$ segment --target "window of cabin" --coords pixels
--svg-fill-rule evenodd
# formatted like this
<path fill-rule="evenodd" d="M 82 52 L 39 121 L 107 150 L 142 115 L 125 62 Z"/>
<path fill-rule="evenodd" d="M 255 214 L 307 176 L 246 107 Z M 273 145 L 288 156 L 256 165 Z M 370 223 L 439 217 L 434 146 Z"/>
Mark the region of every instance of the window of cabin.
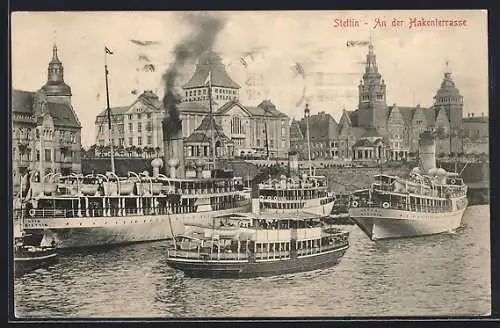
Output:
<path fill-rule="evenodd" d="M 141 146 L 142 146 L 142 137 L 138 137 L 138 145 Z"/>
<path fill-rule="evenodd" d="M 137 124 L 137 132 L 141 133 L 142 131 L 142 124 L 143 123 L 139 122 Z"/>

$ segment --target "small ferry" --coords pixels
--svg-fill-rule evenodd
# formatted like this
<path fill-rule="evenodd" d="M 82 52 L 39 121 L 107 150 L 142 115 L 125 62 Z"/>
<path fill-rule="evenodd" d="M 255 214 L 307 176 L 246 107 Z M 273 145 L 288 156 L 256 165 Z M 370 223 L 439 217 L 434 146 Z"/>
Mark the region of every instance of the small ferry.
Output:
<path fill-rule="evenodd" d="M 365 233 L 371 240 L 419 236 L 441 233 L 456 230 L 461 224 L 463 215 L 468 204 L 467 195 L 467 187 L 458 173 L 445 171 L 444 169 L 435 167 L 435 146 L 433 134 L 428 132 L 421 136 L 419 149 L 420 167 L 413 168 L 407 177 L 402 177 L 383 174 L 376 175 L 370 188 L 356 191 L 352 195 L 349 212 L 351 218 Z"/>
<path fill-rule="evenodd" d="M 194 229 L 187 229 L 190 233 L 174 237 L 174 249 L 169 250 L 167 256 L 167 264 L 175 269 L 183 271 L 186 276 L 206 278 L 247 278 L 265 276 L 270 276 L 316 270 L 331 267 L 339 263 L 349 246 L 349 233 L 324 224 L 322 218 L 304 214 L 300 215 L 296 213 L 292 215 L 282 214 L 273 214 L 256 216 L 240 214 L 214 220 L 212 227 L 198 227 Z"/>
<path fill-rule="evenodd" d="M 299 177 L 287 177 L 283 175 L 278 179 L 270 179 L 258 185 L 258 198 L 253 201 L 252 208 L 254 214 L 267 213 L 285 213 L 306 212 L 315 215 L 330 215 L 334 205 L 335 197 L 329 189 L 327 178 L 323 176 L 311 176 L 304 174 Z"/>
<path fill-rule="evenodd" d="M 19 276 L 27 272 L 55 263 L 57 260 L 57 255 L 56 248 L 51 246 L 46 247 L 29 245 L 25 244 L 25 236 L 21 237 L 16 237 L 14 247 L 14 268 L 15 276 Z"/>
<path fill-rule="evenodd" d="M 211 221 L 211 217 L 250 211 L 250 199 L 248 193 L 241 185 L 238 179 L 231 178 L 187 178 L 177 177 L 172 173 L 170 178 L 156 172 L 151 177 L 147 172 L 139 173 L 129 172 L 128 177 L 119 177 L 109 171 L 106 175 L 98 174 L 61 176 L 57 174 L 50 175 L 41 179 L 29 178 L 26 200 L 24 226 L 27 232 L 35 239 L 31 242 L 49 246 L 54 240 L 59 248 L 69 248 L 163 240 L 183 232 L 185 223 Z M 153 167 L 158 166 L 159 159 L 154 159 Z"/>

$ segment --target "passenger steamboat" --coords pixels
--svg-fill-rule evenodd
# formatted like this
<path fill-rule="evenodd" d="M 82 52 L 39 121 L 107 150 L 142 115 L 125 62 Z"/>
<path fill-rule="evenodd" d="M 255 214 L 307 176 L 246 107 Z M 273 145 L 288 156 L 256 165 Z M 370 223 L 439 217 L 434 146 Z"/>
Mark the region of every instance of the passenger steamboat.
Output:
<path fill-rule="evenodd" d="M 183 271 L 186 276 L 206 278 L 246 278 L 277 275 L 317 270 L 331 267 L 339 263 L 349 246 L 349 234 L 334 227 L 324 225 L 322 218 L 305 214 L 277 214 L 258 215 L 248 214 L 233 215 L 225 219 L 219 219 L 212 228 L 191 229 L 189 234 L 175 236 L 175 249 L 169 250 L 167 256 L 167 264 L 173 268 Z"/>
<path fill-rule="evenodd" d="M 184 231 L 184 224 L 211 222 L 211 217 L 250 211 L 250 196 L 241 183 L 229 172 L 223 172 L 216 169 L 216 156 L 215 141 L 212 128 L 212 145 L 211 154 L 213 158 L 210 178 L 204 178 L 202 166 L 196 166 L 196 178 L 187 178 L 185 174 L 183 137 L 181 120 L 173 114 L 177 113 L 175 97 L 168 90 L 166 110 L 168 114 L 162 122 L 165 160 L 157 158 L 152 161 L 152 177 L 147 171 L 142 173 L 128 172 L 127 177 L 119 177 L 115 174 L 112 137 L 110 133 L 111 172 L 100 174 L 60 176 L 60 174 L 50 174 L 42 177 L 40 173 L 27 176 L 28 191 L 25 197 L 26 205 L 25 229 L 39 240 L 32 240 L 34 244 L 49 245 L 55 242 L 59 248 L 70 248 L 152 241 L 168 239 Z M 108 127 L 111 132 L 111 110 L 107 96 Z M 210 101 L 209 122 L 215 123 L 212 116 L 212 102 Z M 107 82 L 108 70 L 105 65 L 106 93 L 108 94 Z M 164 174 L 160 174 L 160 168 L 164 168 Z M 211 87 L 209 83 L 209 100 Z"/>
<path fill-rule="evenodd" d="M 341 231 L 330 224 L 329 218 L 335 198 L 329 193 L 326 177 L 312 175 L 311 161 L 309 157 L 309 174 L 298 175 L 298 157 L 293 151 L 289 156 L 289 178 L 283 175 L 279 180 L 270 179 L 264 183 L 258 185 L 258 198 L 252 199 L 252 213 L 235 215 L 224 218 L 214 218 L 212 226 L 193 225 L 186 228 L 186 234 L 175 237 L 175 249 L 168 251 L 167 262 L 171 267 L 181 270 L 188 276 L 195 277 L 224 278 L 245 278 L 261 276 L 270 276 L 328 268 L 338 263 L 349 247 L 349 233 Z M 306 122 L 310 110 L 306 105 Z"/>
<path fill-rule="evenodd" d="M 48 245 L 55 241 L 60 248 L 67 248 L 127 243 L 167 239 L 183 231 L 185 223 L 210 221 L 213 216 L 225 215 L 233 213 L 250 211 L 250 201 L 238 180 L 231 178 L 177 178 L 174 173 L 177 162 L 170 159 L 171 171 L 170 178 L 155 172 L 151 178 L 146 172 L 139 174 L 130 171 L 128 177 L 118 177 L 110 172 L 106 175 L 99 174 L 62 176 L 51 176 L 39 182 L 31 181 L 24 211 L 26 216 L 24 223 L 25 229 L 35 237 L 38 236 L 42 245 Z M 154 172 L 162 161 L 157 159 L 152 162 Z"/>
<path fill-rule="evenodd" d="M 364 232 L 371 240 L 419 236 L 441 233 L 455 230 L 460 226 L 464 212 L 468 204 L 467 196 L 467 187 L 458 173 L 448 172 L 441 168 L 436 168 L 434 133 L 427 131 L 421 135 L 419 142 L 419 152 L 420 166 L 412 169 L 408 177 L 403 178 L 396 176 L 381 174 L 374 176 L 375 180 L 368 189 L 360 190 L 353 192 L 349 210 L 350 217 Z"/>

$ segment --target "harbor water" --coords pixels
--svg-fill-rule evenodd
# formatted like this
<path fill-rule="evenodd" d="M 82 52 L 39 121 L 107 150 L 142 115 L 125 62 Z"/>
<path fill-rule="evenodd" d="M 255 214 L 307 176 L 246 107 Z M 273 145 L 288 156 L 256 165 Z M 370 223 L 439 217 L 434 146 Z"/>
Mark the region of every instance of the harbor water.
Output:
<path fill-rule="evenodd" d="M 470 206 L 465 213 L 462 227 L 456 231 L 432 236 L 371 242 L 357 226 L 344 226 L 351 234 L 351 246 L 338 266 L 325 270 L 265 278 L 234 280 L 217 280 L 185 278 L 182 273 L 168 267 L 165 260 L 167 242 L 145 243 L 104 249 L 82 250 L 61 254 L 58 263 L 48 268 L 35 270 L 14 280 L 14 299 L 16 316 L 20 318 L 104 318 L 151 317 L 158 318 L 221 317 L 258 317 L 323 316 L 334 317 L 357 316 L 435 316 L 484 315 L 490 312 L 491 300 L 490 259 L 490 224 L 489 205 Z"/>

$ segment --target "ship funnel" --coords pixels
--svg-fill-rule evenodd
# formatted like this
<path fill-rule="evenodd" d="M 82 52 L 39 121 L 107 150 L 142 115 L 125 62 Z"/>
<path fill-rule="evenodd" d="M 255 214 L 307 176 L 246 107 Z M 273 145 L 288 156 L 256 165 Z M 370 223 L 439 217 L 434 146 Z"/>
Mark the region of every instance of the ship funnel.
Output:
<path fill-rule="evenodd" d="M 153 178 L 158 178 L 160 173 L 160 170 L 163 166 L 163 160 L 160 158 L 156 158 L 151 161 L 151 165 L 153 169 Z"/>
<path fill-rule="evenodd" d="M 425 131 L 420 135 L 419 144 L 419 167 L 424 171 L 422 172 L 428 173 L 432 169 L 436 168 L 436 161 L 435 152 L 436 148 L 434 135 L 430 132 Z"/>
<path fill-rule="evenodd" d="M 201 179 L 203 178 L 203 172 L 204 162 L 202 161 L 197 161 L 195 164 L 196 178 Z"/>
<path fill-rule="evenodd" d="M 177 178 L 177 169 L 179 165 L 179 161 L 177 159 L 173 158 L 168 161 L 169 172 L 170 178 Z"/>
<path fill-rule="evenodd" d="M 182 132 L 182 126 L 179 121 L 174 124 L 173 122 L 169 122 L 169 118 L 167 118 L 162 121 L 163 129 L 164 154 L 164 162 L 168 164 L 171 159 L 177 160 L 178 164 L 176 167 L 176 171 L 174 174 L 177 178 L 181 178 L 185 176 L 184 157 L 184 148 Z M 165 174 L 172 176 L 172 171 L 170 170 L 170 166 L 165 167 Z"/>
<path fill-rule="evenodd" d="M 296 176 L 298 176 L 299 172 L 298 161 L 298 153 L 293 151 L 292 151 L 288 153 L 288 169 L 289 177 Z"/>

